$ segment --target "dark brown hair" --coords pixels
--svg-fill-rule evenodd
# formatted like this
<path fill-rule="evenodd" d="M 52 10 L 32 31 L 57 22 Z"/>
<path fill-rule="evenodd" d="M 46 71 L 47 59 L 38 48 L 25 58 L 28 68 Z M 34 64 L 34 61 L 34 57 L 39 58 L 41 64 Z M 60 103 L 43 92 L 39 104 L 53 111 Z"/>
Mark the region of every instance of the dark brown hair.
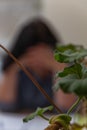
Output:
<path fill-rule="evenodd" d="M 53 50 L 56 46 L 56 43 L 60 42 L 59 38 L 56 37 L 54 33 L 55 33 L 52 27 L 52 30 L 51 27 L 50 23 L 48 27 L 48 23 L 47 25 L 48 22 L 40 18 L 35 18 L 37 19 L 34 19 L 30 22 L 28 22 L 23 26 L 18 35 L 16 38 L 15 42 L 12 44 L 13 46 L 10 52 L 17 58 L 18 58 L 25 53 L 26 49 L 32 46 L 34 46 L 41 42 L 47 44 L 53 48 Z M 10 65 L 14 62 L 7 54 L 4 58 L 3 67 L 4 72 L 8 67 Z"/>

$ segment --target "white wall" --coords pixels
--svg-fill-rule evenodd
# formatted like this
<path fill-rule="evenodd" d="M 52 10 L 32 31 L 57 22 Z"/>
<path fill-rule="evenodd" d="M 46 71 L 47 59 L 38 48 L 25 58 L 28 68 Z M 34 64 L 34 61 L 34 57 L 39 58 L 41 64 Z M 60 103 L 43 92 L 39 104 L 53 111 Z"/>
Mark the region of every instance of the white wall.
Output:
<path fill-rule="evenodd" d="M 39 12 L 40 8 L 40 1 L 38 0 L 0 0 L 0 44 L 1 42 L 3 46 L 4 45 L 7 48 L 11 47 L 10 46 L 11 41 L 14 36 L 14 35 L 21 24 L 27 20 L 34 16 L 37 16 L 38 15 L 40 11 Z"/>
<path fill-rule="evenodd" d="M 82 44 L 86 46 L 87 48 L 87 0 L 42 0 L 43 2 L 43 16 L 47 17 L 54 25 L 60 33 L 62 37 L 63 42 L 66 43 L 72 42 L 73 43 L 78 44 Z"/>
<path fill-rule="evenodd" d="M 39 14 L 41 7 L 40 0 L 0 0 L 0 44 L 4 45 L 8 50 L 11 45 L 11 39 L 12 41 L 15 34 L 18 30 L 19 26 L 24 22 L 34 16 L 40 15 Z M 1 77 L 1 73 L 2 59 L 4 53 L 5 53 L 0 47 L 0 75 Z"/>
<path fill-rule="evenodd" d="M 23 21 L 25 21 L 31 17 L 39 14 L 39 13 L 51 21 L 60 34 L 64 43 L 68 43 L 71 42 L 77 44 L 82 44 L 86 46 L 87 46 L 87 0 L 14 0 L 0 0 L 0 43 L 1 43 L 6 46 L 4 47 L 9 47 L 10 43 L 11 43 L 10 41 L 14 35 L 14 34 L 19 26 Z M 42 6 L 42 10 L 41 8 Z"/>

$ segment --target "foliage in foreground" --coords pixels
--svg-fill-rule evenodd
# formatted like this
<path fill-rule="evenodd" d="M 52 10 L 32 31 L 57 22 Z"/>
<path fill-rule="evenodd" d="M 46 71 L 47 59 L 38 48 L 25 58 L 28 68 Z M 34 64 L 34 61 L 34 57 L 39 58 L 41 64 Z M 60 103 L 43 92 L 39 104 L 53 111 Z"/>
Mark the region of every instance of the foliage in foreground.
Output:
<path fill-rule="evenodd" d="M 84 99 L 87 103 L 87 95 L 86 97 L 87 90 L 86 86 L 87 82 L 87 69 L 85 59 L 87 55 L 87 50 L 85 49 L 81 46 L 75 46 L 71 44 L 67 44 L 69 45 L 62 46 L 58 46 L 55 51 L 54 55 L 56 60 L 59 62 L 63 63 L 67 63 L 68 65 L 69 66 L 65 67 L 63 71 L 57 73 L 56 77 L 60 77 L 60 79 L 56 84 L 53 89 L 57 91 L 60 87 L 65 93 L 75 93 L 78 97 L 77 101 L 71 107 L 67 112 L 68 113 L 61 113 L 48 119 L 48 118 L 44 116 L 44 113 L 49 110 L 52 110 L 53 108 L 53 106 L 49 106 L 45 108 L 37 108 L 37 110 L 33 113 L 23 119 L 24 122 L 28 122 L 28 121 L 33 119 L 37 116 L 39 116 L 43 118 L 48 121 L 49 121 L 49 126 L 44 130 L 83 130 L 83 128 L 86 128 L 87 130 L 87 122 L 84 124 L 79 124 L 77 123 L 71 124 L 72 116 L 71 118 L 70 114 L 76 107 L 79 103 L 80 101 Z M 9 55 L 21 68 L 27 75 L 29 77 L 30 74 L 29 74 L 25 68 L 10 52 L 0 44 L 0 48 L 4 49 Z M 41 90 L 39 84 L 38 86 L 35 80 L 35 82 L 37 87 L 46 97 L 46 93 L 43 91 Z M 56 108 L 55 104 L 50 100 L 49 100 L 52 104 Z M 87 120 L 87 110 L 86 112 L 86 116 L 85 120 Z M 34 80 L 32 76 L 33 82 Z M 47 98 L 48 99 L 49 99 L 48 95 Z M 83 116 L 82 119 L 83 121 Z M 87 105 L 86 106 L 87 108 Z"/>
<path fill-rule="evenodd" d="M 75 93 L 78 97 L 77 101 L 71 107 L 67 112 L 68 113 L 59 114 L 55 116 L 52 116 L 49 120 L 48 118 L 44 116 L 44 112 L 49 111 L 47 110 L 52 110 L 52 106 L 51 106 L 44 108 L 37 108 L 36 112 L 33 113 L 23 119 L 24 122 L 27 122 L 32 119 L 36 116 L 40 116 L 45 119 L 49 121 L 49 126 L 44 130 L 81 130 L 86 127 L 87 129 L 87 124 L 81 125 L 77 123 L 71 124 L 72 117 L 70 115 L 71 113 L 76 107 L 83 98 L 86 100 L 87 98 L 87 68 L 85 62 L 84 62 L 87 55 L 87 50 L 82 47 L 84 46 L 76 46 L 72 44 L 67 44 L 69 45 L 58 46 L 56 49 L 54 54 L 55 58 L 58 62 L 64 63 L 68 64 L 67 65 L 62 72 L 57 72 L 56 77 L 56 78 L 60 77 L 60 78 L 54 87 L 53 90 L 58 91 L 59 87 L 60 88 L 66 93 Z"/>

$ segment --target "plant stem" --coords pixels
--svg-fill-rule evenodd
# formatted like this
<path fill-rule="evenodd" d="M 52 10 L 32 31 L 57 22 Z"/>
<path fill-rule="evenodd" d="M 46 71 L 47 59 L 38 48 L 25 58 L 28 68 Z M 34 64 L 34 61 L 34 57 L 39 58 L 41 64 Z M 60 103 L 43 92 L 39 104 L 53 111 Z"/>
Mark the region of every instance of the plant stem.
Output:
<path fill-rule="evenodd" d="M 25 65 L 23 65 L 18 61 L 20 60 L 16 60 L 18 59 L 14 56 L 13 55 L 12 53 L 8 51 L 5 47 L 0 44 L 0 47 L 12 58 L 15 62 L 25 73 L 31 80 L 34 84 L 46 98 L 56 109 L 59 113 L 63 113 L 62 112 L 55 104 L 52 100 L 48 95 L 46 92 L 40 85 L 36 80 L 31 74 L 28 70 L 27 72 L 27 69 L 23 66 Z"/>
<path fill-rule="evenodd" d="M 69 115 L 73 110 L 79 103 L 82 99 L 84 97 L 79 97 L 76 101 L 69 109 L 67 113 Z"/>
<path fill-rule="evenodd" d="M 82 74 L 79 72 L 77 64 L 79 63 L 75 60 L 76 61 L 74 61 L 76 65 L 77 74 L 81 80 L 82 77 Z"/>
<path fill-rule="evenodd" d="M 41 115 L 39 116 L 48 121 L 49 121 L 49 119 L 43 115 Z"/>

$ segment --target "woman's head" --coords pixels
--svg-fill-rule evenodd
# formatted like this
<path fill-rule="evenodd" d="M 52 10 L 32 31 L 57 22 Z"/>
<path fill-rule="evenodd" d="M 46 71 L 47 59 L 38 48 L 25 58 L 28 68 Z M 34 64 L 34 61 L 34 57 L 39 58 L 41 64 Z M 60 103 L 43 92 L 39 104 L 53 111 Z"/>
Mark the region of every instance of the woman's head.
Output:
<path fill-rule="evenodd" d="M 56 38 L 55 33 L 54 35 L 54 31 L 55 30 L 51 29 L 50 24 L 48 27 L 49 22 L 48 24 L 46 21 L 39 18 L 35 18 L 37 19 L 32 19 L 32 21 L 28 22 L 24 25 L 20 31 L 18 36 L 16 38 L 15 42 L 13 43 L 13 47 L 11 51 L 12 54 L 17 58 L 18 58 L 24 54 L 28 47 L 29 49 L 30 47 L 38 45 L 39 43 L 43 43 L 48 45 L 54 49 L 56 47 L 56 43 L 60 42 L 59 38 Z M 8 56 L 6 56 L 4 60 L 3 70 L 6 70 L 7 69 L 9 65 L 13 63 L 13 60 Z"/>

